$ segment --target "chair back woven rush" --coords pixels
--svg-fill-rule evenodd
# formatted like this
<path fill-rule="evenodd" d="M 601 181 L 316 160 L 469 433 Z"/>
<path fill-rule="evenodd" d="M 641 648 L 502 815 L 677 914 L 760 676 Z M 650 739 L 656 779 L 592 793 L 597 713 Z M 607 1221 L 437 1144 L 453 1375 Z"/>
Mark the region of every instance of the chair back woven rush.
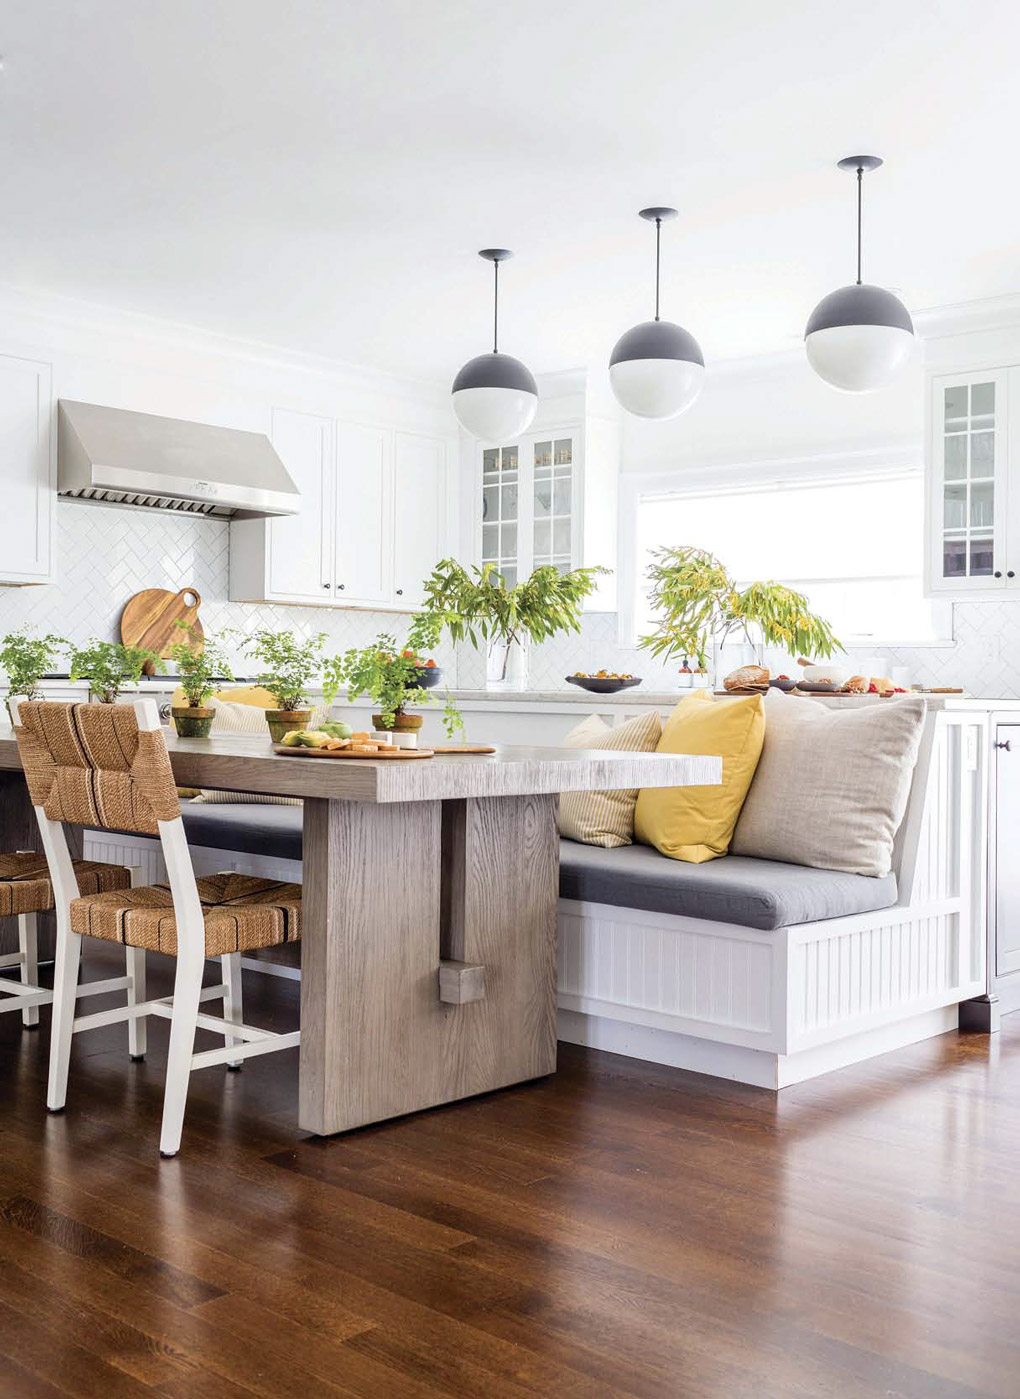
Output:
<path fill-rule="evenodd" d="M 162 731 L 140 729 L 133 704 L 117 705 L 28 701 L 20 703 L 15 733 L 31 799 L 51 820 L 150 835 L 158 834 L 158 821 L 170 821 L 180 815 L 180 804 Z"/>

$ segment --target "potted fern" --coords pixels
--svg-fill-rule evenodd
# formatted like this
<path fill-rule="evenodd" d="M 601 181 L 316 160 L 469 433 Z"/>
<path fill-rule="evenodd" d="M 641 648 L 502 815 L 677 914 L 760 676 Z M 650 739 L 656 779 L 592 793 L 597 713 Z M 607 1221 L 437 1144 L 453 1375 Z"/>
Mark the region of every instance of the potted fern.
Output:
<path fill-rule="evenodd" d="M 40 697 L 39 679 L 53 668 L 60 648 L 67 644 L 63 639 L 51 634 L 34 637 L 23 630 L 6 634 L 0 643 L 0 665 L 8 676 L 8 710 L 10 698 L 18 696 L 31 700 Z"/>
<path fill-rule="evenodd" d="M 118 642 L 101 641 L 93 638 L 83 647 L 72 647 L 70 651 L 70 680 L 88 679 L 92 697 L 102 703 L 113 704 L 126 685 L 137 685 L 142 675 L 145 662 L 159 659 L 154 652 L 141 647 L 127 646 Z"/>
<path fill-rule="evenodd" d="M 219 680 L 232 680 L 233 676 L 228 659 L 221 646 L 197 635 L 193 627 L 185 621 L 177 620 L 176 625 L 183 635 L 171 648 L 171 657 L 178 667 L 179 682 L 187 703 L 182 706 L 173 706 L 171 712 L 178 736 L 208 738 L 216 710 L 205 703 L 213 695 Z"/>
<path fill-rule="evenodd" d="M 638 645 L 661 659 L 680 657 L 696 659 L 699 672 L 707 670 L 710 646 L 722 647 L 733 634 L 742 635 L 760 663 L 765 645 L 778 647 L 791 654 L 827 657 L 842 649 L 828 622 L 811 612 L 806 596 L 776 582 L 754 582 L 739 590 L 723 564 L 707 551 L 691 546 L 669 546 L 653 551 L 653 560 L 646 572 L 650 581 L 649 600 L 658 616 L 654 632 L 639 639 Z"/>
<path fill-rule="evenodd" d="M 423 715 L 407 713 L 408 706 L 432 703 L 431 691 L 441 680 L 442 672 L 433 659 L 423 660 L 416 647 L 398 648 L 392 634 L 380 634 L 372 644 L 363 648 L 352 648 L 338 658 L 340 678 L 347 684 L 347 699 L 352 702 L 366 694 L 379 708 L 372 718 L 376 729 L 390 729 L 396 732 L 416 732 L 423 724 Z M 448 737 L 463 731 L 463 722 L 453 698 L 447 692 L 443 721 Z M 421 636 L 422 627 L 412 627 L 412 637 Z"/>
<path fill-rule="evenodd" d="M 331 704 L 339 686 L 339 658 L 326 658 L 323 653 L 326 634 L 320 632 L 300 641 L 292 632 L 261 629 L 251 635 L 243 645 L 244 653 L 260 663 L 263 669 L 254 682 L 268 691 L 276 698 L 278 709 L 265 711 L 265 716 L 273 742 L 280 742 L 287 731 L 306 728 L 312 717 L 312 709 L 307 705 L 306 690 L 321 673 L 326 704 Z"/>
<path fill-rule="evenodd" d="M 488 653 L 487 684 L 493 688 L 524 688 L 526 681 L 527 643 L 540 643 L 561 632 L 580 631 L 581 603 L 595 588 L 597 575 L 609 571 L 601 567 L 581 568 L 563 574 L 553 565 L 542 565 L 511 589 L 492 563 L 466 569 L 454 559 L 445 559 L 438 564 L 424 585 L 424 608 L 412 629 L 412 636 L 436 643 L 445 629 L 455 643 L 466 639 L 477 649 L 484 642 Z"/>

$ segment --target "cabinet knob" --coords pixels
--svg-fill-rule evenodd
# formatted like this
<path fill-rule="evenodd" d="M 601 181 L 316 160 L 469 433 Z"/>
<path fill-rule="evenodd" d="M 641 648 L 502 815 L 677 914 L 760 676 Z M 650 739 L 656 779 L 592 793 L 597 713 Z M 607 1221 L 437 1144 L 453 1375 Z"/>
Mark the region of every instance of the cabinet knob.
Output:
<path fill-rule="evenodd" d="M 1003 741 L 997 741 L 992 745 L 997 749 L 1001 749 L 1007 751 L 1011 751 L 1011 740 L 1007 740 Z"/>
<path fill-rule="evenodd" d="M 403 594 L 403 589 L 398 588 L 396 591 L 396 596 L 402 596 Z"/>
<path fill-rule="evenodd" d="M 338 590 L 344 590 L 345 586 L 343 583 L 339 583 L 336 585 Z"/>
<path fill-rule="evenodd" d="M 1008 570 L 1005 576 L 1009 579 L 1015 578 L 1015 572 L 1012 570 Z"/>
<path fill-rule="evenodd" d="M 328 582 L 323 582 L 322 586 L 324 590 L 329 590 L 332 585 Z"/>
<path fill-rule="evenodd" d="M 993 575 L 997 579 L 1002 577 L 1002 573 L 1001 570 L 996 570 Z"/>

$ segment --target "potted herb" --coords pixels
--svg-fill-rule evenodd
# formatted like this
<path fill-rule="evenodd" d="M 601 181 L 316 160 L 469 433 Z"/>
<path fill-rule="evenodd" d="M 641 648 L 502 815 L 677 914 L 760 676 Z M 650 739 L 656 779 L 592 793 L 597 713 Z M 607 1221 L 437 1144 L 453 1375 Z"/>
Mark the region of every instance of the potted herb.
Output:
<path fill-rule="evenodd" d="M 528 578 L 509 589 L 493 563 L 466 569 L 454 559 L 441 560 L 425 584 L 425 608 L 417 624 L 420 634 L 437 640 L 445 628 L 455 643 L 466 639 L 477 648 L 485 641 L 490 661 L 487 680 L 493 687 L 523 687 L 526 680 L 525 647 L 528 642 L 539 643 L 559 633 L 580 630 L 581 603 L 594 590 L 597 575 L 609 571 L 601 567 L 583 568 L 563 573 L 550 564 L 537 567 Z"/>
<path fill-rule="evenodd" d="M 423 724 L 423 715 L 406 713 L 408 706 L 428 704 L 432 698 L 429 692 L 441 681 L 442 671 L 432 659 L 423 660 L 415 646 L 399 649 L 393 635 L 380 634 L 372 644 L 363 648 L 352 648 L 338 658 L 338 676 L 346 683 L 348 700 L 353 701 L 366 694 L 379 708 L 372 717 L 375 728 L 414 733 Z M 442 721 L 450 738 L 463 727 L 461 717 L 451 697 L 448 693 Z M 419 635 L 421 629 L 412 629 L 412 635 Z"/>
<path fill-rule="evenodd" d="M 765 645 L 779 647 L 792 654 L 828 657 L 841 648 L 828 623 L 810 611 L 807 597 L 784 585 L 772 582 L 754 582 L 739 590 L 722 563 L 708 552 L 691 546 L 667 546 L 656 551 L 646 573 L 651 583 L 649 599 L 658 616 L 655 632 L 640 638 L 638 645 L 665 660 L 677 656 L 696 659 L 695 684 L 708 667 L 708 649 L 713 643 L 721 647 L 733 633 L 742 634 L 748 644 L 755 647 L 759 662 Z"/>
<path fill-rule="evenodd" d="M 0 643 L 0 664 L 8 677 L 8 709 L 10 698 L 20 696 L 31 700 L 40 696 L 38 683 L 41 677 L 53 669 L 59 650 L 67 644 L 63 639 L 51 634 L 39 637 L 32 637 L 23 630 L 6 634 Z"/>
<path fill-rule="evenodd" d="M 327 704 L 332 702 L 339 685 L 338 659 L 324 659 L 323 650 L 326 634 L 318 633 L 302 641 L 288 631 L 275 632 L 261 628 L 251 635 L 244 644 L 244 653 L 260 663 L 264 669 L 256 678 L 256 683 L 273 694 L 278 706 L 277 710 L 266 710 L 265 716 L 273 741 L 280 742 L 287 731 L 306 728 L 312 717 L 312 710 L 307 704 L 305 693 L 312 681 L 322 672 L 324 679 L 323 687 Z"/>
<path fill-rule="evenodd" d="M 138 685 L 146 661 L 155 661 L 159 658 L 149 649 L 93 639 L 83 647 L 70 647 L 70 680 L 88 679 L 92 696 L 102 703 L 114 704 L 122 690 L 127 684 Z"/>
<path fill-rule="evenodd" d="M 187 702 L 185 706 L 172 706 L 171 712 L 178 736 L 204 738 L 209 736 L 216 710 L 205 703 L 213 695 L 218 679 L 232 680 L 233 676 L 228 659 L 222 647 L 198 636 L 192 626 L 178 619 L 176 626 L 184 635 L 171 647 L 171 658 L 177 664 L 180 684 Z"/>

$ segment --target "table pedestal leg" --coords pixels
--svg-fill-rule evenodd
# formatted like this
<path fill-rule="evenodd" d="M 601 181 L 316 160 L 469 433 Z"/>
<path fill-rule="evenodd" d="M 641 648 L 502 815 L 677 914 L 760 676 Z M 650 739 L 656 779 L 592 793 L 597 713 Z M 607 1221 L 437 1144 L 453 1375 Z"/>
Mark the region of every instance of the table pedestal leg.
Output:
<path fill-rule="evenodd" d="M 316 1134 L 335 1133 L 547 1074 L 555 1069 L 556 910 L 558 894 L 558 841 L 554 795 L 387 804 L 305 800 L 300 1126 Z M 484 967 L 484 997 L 453 1005 L 440 999 L 440 960 Z"/>

